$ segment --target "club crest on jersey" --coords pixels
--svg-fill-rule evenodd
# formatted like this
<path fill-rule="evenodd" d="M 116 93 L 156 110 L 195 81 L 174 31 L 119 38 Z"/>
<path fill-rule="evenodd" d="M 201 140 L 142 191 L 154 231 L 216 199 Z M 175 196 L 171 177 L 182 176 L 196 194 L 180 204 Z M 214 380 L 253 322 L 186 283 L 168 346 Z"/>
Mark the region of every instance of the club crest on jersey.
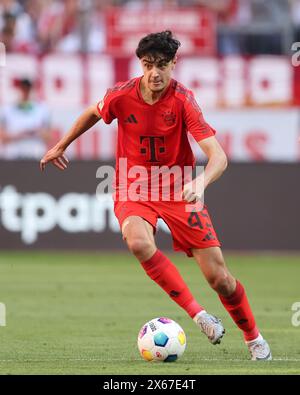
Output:
<path fill-rule="evenodd" d="M 169 110 L 163 113 L 162 116 L 166 125 L 169 126 L 173 126 L 176 122 L 176 114 Z"/>

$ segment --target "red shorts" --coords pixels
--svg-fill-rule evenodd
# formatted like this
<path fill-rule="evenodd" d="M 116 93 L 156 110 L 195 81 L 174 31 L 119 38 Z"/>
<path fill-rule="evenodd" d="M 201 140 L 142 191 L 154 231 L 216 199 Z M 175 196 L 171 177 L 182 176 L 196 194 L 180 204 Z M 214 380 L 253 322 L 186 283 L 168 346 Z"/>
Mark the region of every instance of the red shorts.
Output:
<path fill-rule="evenodd" d="M 167 224 L 171 232 L 173 240 L 173 248 L 177 251 L 184 251 L 189 257 L 192 256 L 191 249 L 196 248 L 201 249 L 221 245 L 217 237 L 207 210 L 206 206 L 200 211 L 187 212 L 186 207 L 187 203 L 184 201 L 170 201 L 162 202 L 140 201 L 136 202 L 130 201 L 116 201 L 114 204 L 114 211 L 122 230 L 122 224 L 125 219 L 130 216 L 137 216 L 141 217 L 151 224 L 156 232 L 156 227 L 157 219 L 160 218 Z"/>

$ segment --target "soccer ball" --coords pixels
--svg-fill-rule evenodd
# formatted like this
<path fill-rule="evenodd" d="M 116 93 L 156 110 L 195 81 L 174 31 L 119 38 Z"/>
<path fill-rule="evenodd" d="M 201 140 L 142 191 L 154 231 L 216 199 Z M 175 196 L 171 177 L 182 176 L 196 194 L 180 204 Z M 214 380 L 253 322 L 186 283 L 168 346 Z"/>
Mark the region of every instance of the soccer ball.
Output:
<path fill-rule="evenodd" d="M 139 332 L 138 339 L 138 348 L 142 357 L 147 361 L 156 361 L 173 362 L 182 356 L 186 347 L 186 337 L 184 332 L 180 325 L 171 319 L 164 317 L 155 318 L 145 324 Z"/>

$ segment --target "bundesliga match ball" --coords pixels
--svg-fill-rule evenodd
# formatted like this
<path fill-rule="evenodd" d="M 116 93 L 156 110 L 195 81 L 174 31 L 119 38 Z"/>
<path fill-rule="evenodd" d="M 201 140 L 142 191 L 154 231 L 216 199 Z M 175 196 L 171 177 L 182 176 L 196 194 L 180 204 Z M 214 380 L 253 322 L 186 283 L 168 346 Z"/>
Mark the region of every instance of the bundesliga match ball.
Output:
<path fill-rule="evenodd" d="M 145 324 L 141 329 L 138 336 L 138 348 L 142 357 L 147 361 L 158 361 L 171 362 L 175 361 L 183 355 L 186 347 L 186 336 L 181 326 L 171 319 L 164 317 L 155 318 Z"/>

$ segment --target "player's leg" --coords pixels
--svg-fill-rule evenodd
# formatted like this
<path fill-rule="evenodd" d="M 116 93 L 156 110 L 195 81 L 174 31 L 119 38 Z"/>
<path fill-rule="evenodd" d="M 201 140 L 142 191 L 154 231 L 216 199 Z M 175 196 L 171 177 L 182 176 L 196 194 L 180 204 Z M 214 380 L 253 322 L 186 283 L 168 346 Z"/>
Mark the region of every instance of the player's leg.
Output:
<path fill-rule="evenodd" d="M 186 203 L 178 201 L 165 204 L 161 203 L 161 210 L 160 215 L 168 225 L 171 230 L 174 242 L 174 249 L 184 251 L 189 257 L 194 255 L 210 285 L 217 291 L 222 302 L 237 324 L 243 331 L 247 339 L 256 340 L 258 333 L 252 313 L 244 290 L 241 284 L 235 280 L 226 267 L 220 248 L 220 244 L 213 226 L 208 212 L 205 205 L 200 211 L 196 208 L 190 212 L 186 208 Z M 219 343 L 224 333 L 224 329 L 221 320 L 206 312 L 203 311 L 193 319 L 213 344 Z"/>
<path fill-rule="evenodd" d="M 192 317 L 193 317 L 204 308 L 195 300 L 174 264 L 156 247 L 153 232 L 153 226 L 142 218 L 137 216 L 129 216 L 124 221 L 122 225 L 122 231 L 123 237 L 127 244 L 130 251 L 134 254 L 141 264 L 148 276 L 154 281 L 181 307 Z"/>
<path fill-rule="evenodd" d="M 129 216 L 123 221 L 121 230 L 122 230 L 123 239 L 125 240 L 129 249 L 136 257 L 140 262 L 146 261 L 153 256 L 157 249 L 154 238 L 153 231 L 153 226 L 148 222 L 139 216 Z"/>
<path fill-rule="evenodd" d="M 221 249 L 217 246 L 203 249 L 192 249 L 192 253 L 210 286 L 217 292 L 222 303 L 236 324 L 243 332 L 245 340 L 252 355 L 252 359 L 261 360 L 271 359 L 271 353 L 269 347 L 260 334 L 258 329 L 243 285 L 232 276 L 225 263 Z"/>
<path fill-rule="evenodd" d="M 173 239 L 174 249 L 183 251 L 190 257 L 192 257 L 191 246 L 200 246 L 204 248 L 209 242 L 209 245 L 220 245 L 212 227 L 203 232 L 204 224 L 208 217 L 205 209 L 201 213 L 186 211 L 186 203 L 182 201 L 172 201 L 170 202 L 160 202 L 158 207 L 160 216 L 167 224 L 171 231 Z M 219 344 L 225 332 L 224 328 L 220 320 L 216 317 L 203 310 L 202 310 L 194 316 L 191 316 L 196 324 L 207 337 L 212 344 Z"/>
<path fill-rule="evenodd" d="M 236 287 L 236 281 L 229 271 L 225 263 L 220 247 L 214 246 L 215 247 L 204 248 L 198 249 L 194 248 L 191 250 L 194 257 L 210 286 L 220 295 L 227 297 L 231 295 L 235 291 Z"/>

